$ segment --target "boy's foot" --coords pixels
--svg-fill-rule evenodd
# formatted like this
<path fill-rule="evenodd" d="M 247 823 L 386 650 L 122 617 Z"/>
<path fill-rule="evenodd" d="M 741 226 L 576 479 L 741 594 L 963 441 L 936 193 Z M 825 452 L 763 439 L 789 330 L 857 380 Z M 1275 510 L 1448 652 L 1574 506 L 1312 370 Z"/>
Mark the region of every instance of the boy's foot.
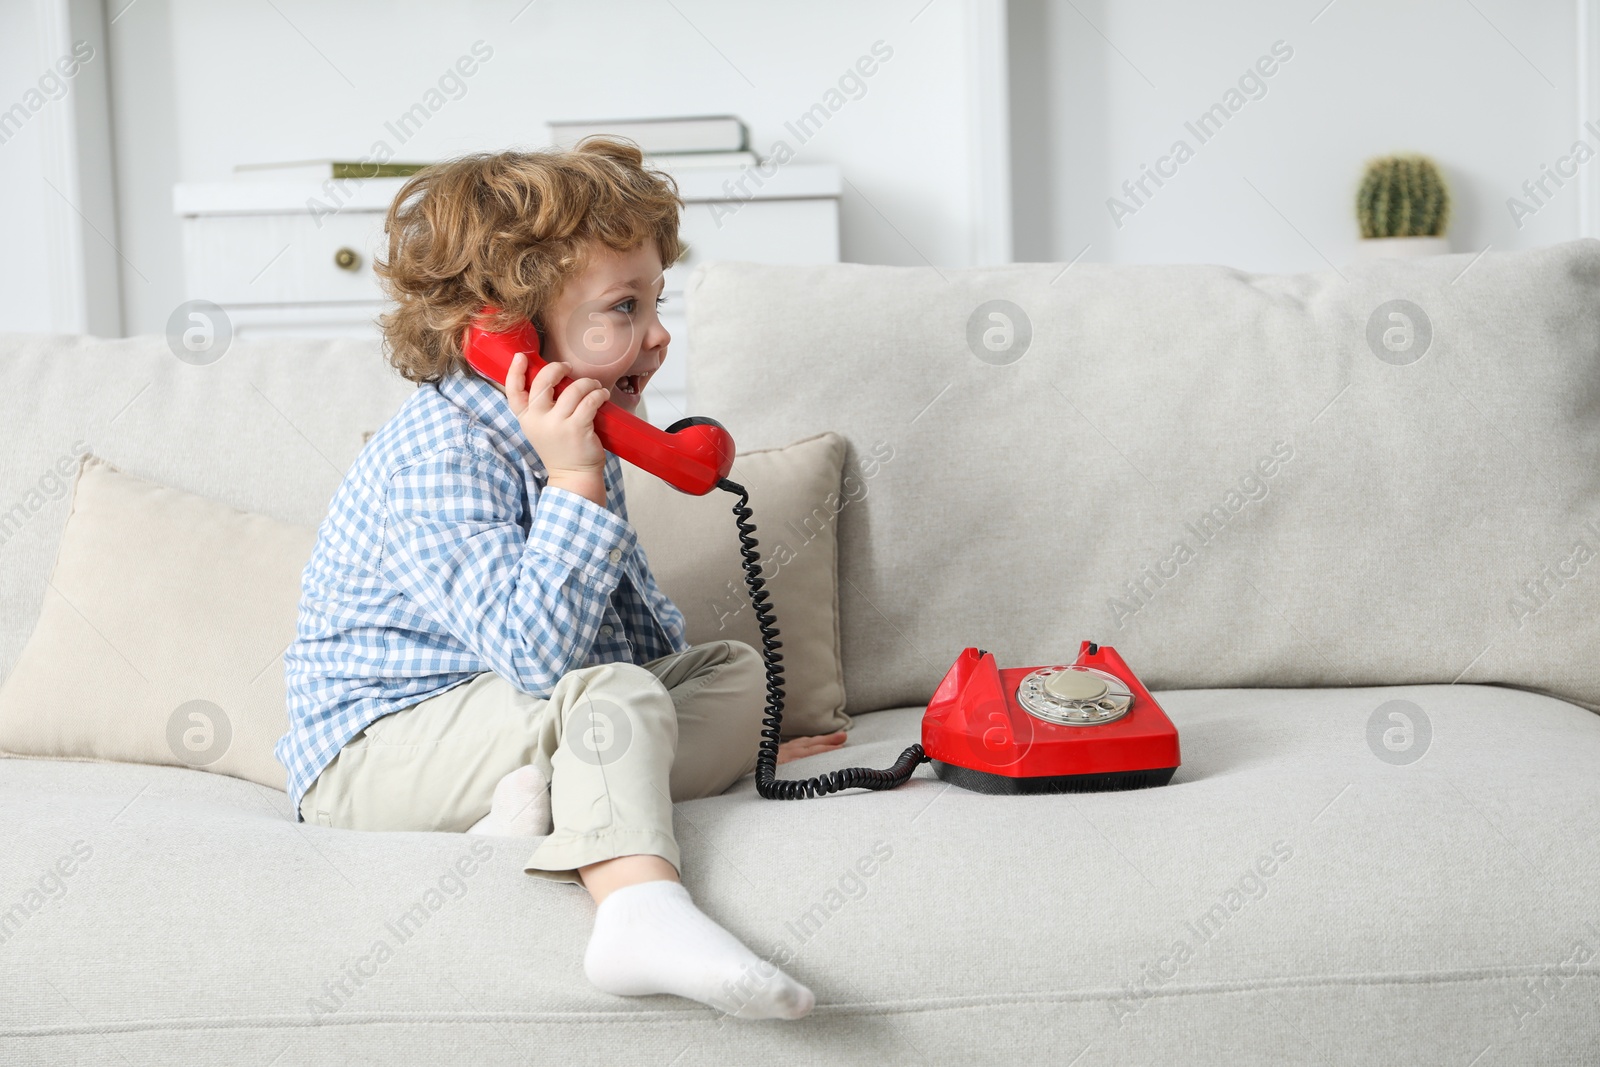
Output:
<path fill-rule="evenodd" d="M 773 965 L 757 957 L 734 936 L 699 910 L 681 883 L 662 879 L 633 884 L 612 891 L 597 907 L 594 928 L 584 959 L 585 974 L 598 989 L 622 996 L 668 993 L 699 1001 L 735 1017 L 749 1019 L 776 1018 L 799 1019 L 815 1006 L 812 992 Z"/>
<path fill-rule="evenodd" d="M 490 813 L 469 828 L 466 833 L 508 837 L 539 837 L 552 833 L 549 782 L 536 764 L 529 764 L 511 772 L 502 778 L 495 788 Z"/>

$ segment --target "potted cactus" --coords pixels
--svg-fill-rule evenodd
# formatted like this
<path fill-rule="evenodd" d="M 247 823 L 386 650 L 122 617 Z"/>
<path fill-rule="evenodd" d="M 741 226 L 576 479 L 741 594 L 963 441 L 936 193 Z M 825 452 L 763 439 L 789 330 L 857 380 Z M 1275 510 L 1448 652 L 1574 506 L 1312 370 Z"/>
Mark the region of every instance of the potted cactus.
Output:
<path fill-rule="evenodd" d="M 1449 252 L 1449 247 L 1445 232 L 1449 222 L 1450 200 L 1448 189 L 1437 166 L 1424 155 L 1392 155 L 1368 161 L 1356 198 L 1357 215 L 1362 237 L 1361 247 L 1364 258 L 1404 257 Z"/>

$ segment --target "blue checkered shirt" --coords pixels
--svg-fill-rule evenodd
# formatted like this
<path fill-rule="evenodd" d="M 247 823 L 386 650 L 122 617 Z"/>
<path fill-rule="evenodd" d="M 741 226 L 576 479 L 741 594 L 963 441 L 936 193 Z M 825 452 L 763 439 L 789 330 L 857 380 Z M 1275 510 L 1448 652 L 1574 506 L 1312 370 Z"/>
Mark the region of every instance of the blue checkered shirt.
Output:
<path fill-rule="evenodd" d="M 289 727 L 274 749 L 288 773 L 288 792 L 297 814 L 304 793 L 349 740 L 374 721 L 491 671 L 533 696 L 547 697 L 564 674 L 579 667 L 612 662 L 644 662 L 688 648 L 683 614 L 658 588 L 625 509 L 620 459 L 608 453 L 604 470 L 607 507 L 564 489 L 548 487 L 546 470 L 500 392 L 484 378 L 457 372 L 437 383 L 422 385 L 369 441 L 335 493 L 302 579 L 296 638 L 284 654 Z"/>

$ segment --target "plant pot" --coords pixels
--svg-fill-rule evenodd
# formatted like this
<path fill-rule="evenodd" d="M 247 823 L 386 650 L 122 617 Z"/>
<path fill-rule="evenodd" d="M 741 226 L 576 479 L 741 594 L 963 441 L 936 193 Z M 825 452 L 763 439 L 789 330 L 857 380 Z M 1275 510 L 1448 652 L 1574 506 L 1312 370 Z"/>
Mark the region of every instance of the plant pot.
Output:
<path fill-rule="evenodd" d="M 1404 236 L 1406 237 L 1362 238 L 1359 242 L 1359 258 L 1365 260 L 1391 258 L 1410 258 L 1429 255 L 1446 254 L 1450 251 L 1448 238 L 1440 236 Z"/>

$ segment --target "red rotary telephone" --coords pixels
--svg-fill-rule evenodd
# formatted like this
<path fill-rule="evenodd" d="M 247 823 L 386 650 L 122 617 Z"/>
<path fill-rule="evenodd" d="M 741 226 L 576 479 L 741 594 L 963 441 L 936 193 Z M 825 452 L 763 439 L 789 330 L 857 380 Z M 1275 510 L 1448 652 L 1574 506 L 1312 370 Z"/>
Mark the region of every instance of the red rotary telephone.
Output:
<path fill-rule="evenodd" d="M 922 745 L 940 778 L 983 793 L 1014 794 L 1120 790 L 1168 784 L 1180 762 L 1177 731 L 1161 708 L 1113 648 L 1084 641 L 1075 664 L 1001 669 L 990 652 L 971 647 L 964 650 L 935 691 L 922 720 Z"/>
<path fill-rule="evenodd" d="M 663 431 L 609 401 L 598 408 L 593 424 L 604 448 L 694 496 L 718 487 L 740 497 L 734 508 L 747 584 L 761 637 L 767 680 L 767 704 L 756 770 L 757 792 L 766 799 L 795 799 L 820 796 L 850 788 L 885 789 L 904 784 L 922 762 L 932 762 L 938 777 L 978 792 L 1014 794 L 1126 789 L 1166 784 L 1179 764 L 1177 730 L 1114 649 L 1084 641 L 1075 664 L 1001 670 L 990 653 L 970 646 L 958 658 L 936 690 L 923 718 L 922 743 L 907 747 L 891 768 L 852 767 L 801 780 L 775 778 L 784 692 L 778 628 L 767 601 L 746 488 L 728 479 L 735 455 L 733 438 L 715 419 L 699 416 L 679 420 Z M 530 379 L 542 365 L 539 336 L 531 322 L 505 332 L 492 332 L 476 322 L 467 329 L 462 351 L 469 365 L 498 383 L 505 383 L 515 353 L 528 354 Z M 557 396 L 575 379 L 567 376 L 554 387 Z M 479 318 L 498 313 L 489 305 Z"/>
<path fill-rule="evenodd" d="M 596 433 L 607 450 L 664 480 L 686 494 L 705 495 L 729 474 L 736 453 L 732 437 L 720 423 L 710 417 L 694 416 L 676 421 L 664 431 L 609 401 L 599 407 L 593 420 Z M 540 356 L 540 338 L 532 323 L 528 322 L 512 330 L 495 334 L 476 323 L 467 329 L 462 353 L 470 365 L 496 383 L 505 383 L 513 357 L 518 351 L 528 355 L 527 379 L 531 379 L 546 363 Z M 559 396 L 576 378 L 570 374 L 555 385 L 555 396 Z M 498 309 L 488 305 L 479 317 L 496 314 Z"/>

